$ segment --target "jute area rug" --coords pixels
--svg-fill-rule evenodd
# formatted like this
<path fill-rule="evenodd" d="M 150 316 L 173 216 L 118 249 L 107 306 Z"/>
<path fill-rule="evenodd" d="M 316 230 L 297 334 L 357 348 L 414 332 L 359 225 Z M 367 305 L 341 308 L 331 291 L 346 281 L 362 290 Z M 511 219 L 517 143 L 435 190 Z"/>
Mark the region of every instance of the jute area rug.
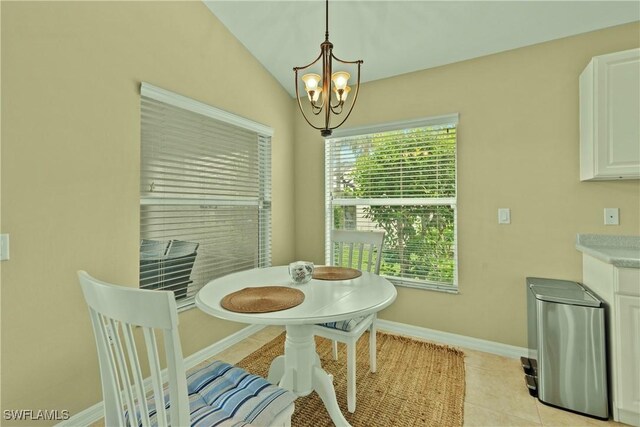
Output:
<path fill-rule="evenodd" d="M 377 332 L 377 373 L 369 372 L 368 334 L 363 335 L 358 343 L 357 352 L 356 411 L 352 414 L 347 411 L 346 396 L 346 346 L 340 343 L 338 361 L 334 361 L 331 354 L 331 341 L 316 336 L 317 351 L 320 356 L 323 369 L 333 375 L 338 403 L 345 417 L 353 427 L 392 426 L 462 426 L 465 386 L 464 354 L 456 349 L 389 334 Z M 333 425 L 319 396 L 315 392 L 296 400 L 292 427 L 329 427 Z M 250 372 L 266 377 L 272 359 L 284 353 L 284 332 L 237 364 Z"/>

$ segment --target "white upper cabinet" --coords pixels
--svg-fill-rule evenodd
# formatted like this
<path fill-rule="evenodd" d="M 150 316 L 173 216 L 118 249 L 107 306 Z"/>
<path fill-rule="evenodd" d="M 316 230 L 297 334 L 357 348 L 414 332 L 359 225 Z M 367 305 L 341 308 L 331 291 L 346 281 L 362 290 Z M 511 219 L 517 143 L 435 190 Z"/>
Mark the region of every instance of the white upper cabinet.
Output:
<path fill-rule="evenodd" d="M 640 48 L 620 52 L 594 57 L 587 66 L 580 76 L 579 84 L 580 96 L 580 180 L 640 179 Z"/>

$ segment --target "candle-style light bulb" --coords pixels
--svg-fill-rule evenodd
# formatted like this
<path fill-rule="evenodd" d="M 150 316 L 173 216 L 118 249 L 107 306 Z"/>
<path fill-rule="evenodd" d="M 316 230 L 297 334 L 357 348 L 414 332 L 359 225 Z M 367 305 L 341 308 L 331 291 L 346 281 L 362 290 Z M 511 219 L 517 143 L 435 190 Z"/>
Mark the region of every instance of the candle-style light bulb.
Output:
<path fill-rule="evenodd" d="M 350 75 L 348 72 L 341 71 L 339 72 L 333 73 L 332 78 L 335 88 L 339 90 L 344 89 L 348 86 L 347 85 Z"/>
<path fill-rule="evenodd" d="M 311 74 L 305 74 L 302 78 L 302 79 L 305 84 L 305 89 L 308 93 L 311 90 L 315 90 L 317 89 L 319 85 L 321 80 L 321 76 L 317 74 L 309 73 Z"/>

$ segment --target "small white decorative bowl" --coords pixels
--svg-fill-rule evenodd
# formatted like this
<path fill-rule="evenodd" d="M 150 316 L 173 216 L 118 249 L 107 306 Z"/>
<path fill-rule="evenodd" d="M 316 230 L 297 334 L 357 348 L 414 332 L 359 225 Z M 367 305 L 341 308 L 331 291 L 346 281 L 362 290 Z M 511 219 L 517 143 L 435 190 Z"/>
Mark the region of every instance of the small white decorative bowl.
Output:
<path fill-rule="evenodd" d="M 312 278 L 314 270 L 314 264 L 311 262 L 301 261 L 297 261 L 289 264 L 289 274 L 294 284 L 303 284 L 309 282 Z"/>

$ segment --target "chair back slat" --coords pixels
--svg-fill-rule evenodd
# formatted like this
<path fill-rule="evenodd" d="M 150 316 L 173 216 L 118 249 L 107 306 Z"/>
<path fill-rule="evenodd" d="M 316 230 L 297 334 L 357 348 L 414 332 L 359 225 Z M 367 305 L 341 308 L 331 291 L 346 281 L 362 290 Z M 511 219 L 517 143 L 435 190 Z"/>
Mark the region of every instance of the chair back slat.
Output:
<path fill-rule="evenodd" d="M 373 255 L 375 251 L 374 245 L 370 245 L 369 248 L 368 253 L 368 257 L 367 261 L 369 266 L 376 265 L 372 262 L 373 260 Z M 376 266 L 378 267 L 374 267 L 377 271 L 379 274 L 379 265 Z M 382 251 L 382 247 L 380 247 L 379 252 L 381 256 Z M 377 260 L 376 258 L 376 262 L 377 264 Z M 371 271 L 371 269 L 368 270 Z"/>
<path fill-rule="evenodd" d="M 119 322 L 113 319 L 107 319 L 107 332 L 110 336 L 111 346 L 111 351 L 116 365 L 118 369 L 117 373 L 118 377 L 117 382 L 124 395 L 124 399 L 126 406 L 129 411 L 129 418 L 126 425 L 134 425 L 131 418 L 131 410 L 135 414 L 135 406 L 134 392 L 131 384 L 131 380 L 128 367 L 126 361 L 125 354 L 120 335 L 120 327 Z"/>
<path fill-rule="evenodd" d="M 358 262 L 357 260 L 358 269 L 362 269 L 363 261 L 363 254 L 365 249 L 365 245 L 362 243 L 361 243 L 357 245 L 358 247 Z M 370 263 L 369 266 L 366 271 L 370 271 Z"/>
<path fill-rule="evenodd" d="M 354 245 L 353 243 L 349 243 L 348 246 L 349 250 L 348 265 L 350 267 L 354 265 L 353 263 Z"/>
<path fill-rule="evenodd" d="M 143 333 L 147 350 L 148 362 L 151 374 L 153 391 L 154 402 L 157 414 L 158 426 L 162 427 L 166 425 L 167 416 L 166 413 L 166 402 L 164 398 L 163 384 L 161 374 L 160 360 L 157 349 L 157 343 L 154 331 L 150 328 L 143 328 Z"/>
<path fill-rule="evenodd" d="M 135 397 L 137 404 L 134 411 L 130 412 L 135 414 L 137 410 L 140 415 L 140 422 L 143 427 L 149 427 L 151 422 L 144 391 L 144 386 L 141 367 L 139 361 L 137 349 L 135 343 L 132 326 L 129 324 L 124 324 L 122 327 L 122 331 L 124 338 L 125 347 L 127 348 L 128 360 L 128 366 L 133 379 L 132 391 Z"/>
<path fill-rule="evenodd" d="M 341 266 L 355 268 L 378 274 L 380 270 L 384 238 L 385 233 L 376 231 L 361 231 L 339 230 L 333 230 L 331 242 L 331 259 L 333 264 Z M 348 254 L 347 261 L 344 260 L 344 254 L 345 250 Z M 366 265 L 363 261 L 366 260 Z"/>
<path fill-rule="evenodd" d="M 110 334 L 105 318 L 94 310 L 90 308 L 90 315 L 98 349 L 99 365 L 101 374 L 105 414 L 105 420 L 110 420 L 110 425 L 114 425 L 125 426 L 124 412 L 121 409 L 123 406 L 122 396 L 120 392 L 121 388 L 119 382 L 116 363 L 112 353 Z"/>
<path fill-rule="evenodd" d="M 155 423 L 159 426 L 169 425 L 164 396 L 162 372 L 155 331 L 163 331 L 164 351 L 169 381 L 170 419 L 172 425 L 190 425 L 190 418 L 185 369 L 178 332 L 177 309 L 173 292 L 143 290 L 113 285 L 97 280 L 82 271 L 78 273 L 84 296 L 88 305 L 96 338 L 102 382 L 105 411 L 105 425 L 132 426 L 149 426 Z M 154 402 L 156 406 L 156 420 L 150 420 L 138 348 L 145 345 L 153 386 Z M 133 331 L 136 326 L 142 326 L 144 339 L 136 340 Z"/>
<path fill-rule="evenodd" d="M 171 342 L 180 342 L 177 328 L 170 331 L 166 331 L 164 340 L 166 360 L 168 365 L 177 367 L 177 369 L 169 370 L 168 373 L 169 379 L 168 379 L 170 395 L 170 417 L 172 425 L 190 425 L 190 417 L 188 396 L 186 392 L 187 388 L 187 384 L 183 356 L 180 348 L 171 344 Z M 176 424 L 172 420 L 179 420 Z M 183 393 L 179 392 L 182 390 L 186 391 Z"/>

